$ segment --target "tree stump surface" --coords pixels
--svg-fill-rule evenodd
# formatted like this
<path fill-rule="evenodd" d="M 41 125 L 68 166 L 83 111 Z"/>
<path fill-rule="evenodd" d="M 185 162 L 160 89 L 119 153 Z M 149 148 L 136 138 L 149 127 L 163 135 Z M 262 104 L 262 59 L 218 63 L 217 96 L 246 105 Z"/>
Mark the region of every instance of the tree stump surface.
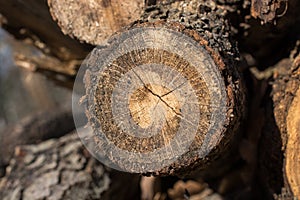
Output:
<path fill-rule="evenodd" d="M 85 63 L 87 69 L 85 77 L 86 96 L 82 101 L 86 107 L 87 117 L 95 135 L 93 139 L 99 152 L 100 159 L 109 159 L 121 169 L 129 172 L 148 173 L 160 175 L 170 175 L 190 172 L 197 167 L 199 169 L 208 168 L 213 161 L 224 156 L 237 133 L 244 111 L 243 105 L 244 101 L 243 86 L 235 64 L 238 54 L 234 44 L 230 42 L 230 36 L 227 21 L 223 18 L 227 13 L 214 5 L 208 4 L 202 9 L 197 9 L 201 5 L 195 1 L 188 2 L 177 2 L 171 5 L 155 6 L 146 11 L 141 20 L 115 35 L 109 41 L 109 45 L 103 49 L 95 48 Z M 184 4 L 185 9 L 178 9 Z M 215 12 L 208 12 L 209 8 Z M 169 14 L 165 17 L 167 9 Z"/>

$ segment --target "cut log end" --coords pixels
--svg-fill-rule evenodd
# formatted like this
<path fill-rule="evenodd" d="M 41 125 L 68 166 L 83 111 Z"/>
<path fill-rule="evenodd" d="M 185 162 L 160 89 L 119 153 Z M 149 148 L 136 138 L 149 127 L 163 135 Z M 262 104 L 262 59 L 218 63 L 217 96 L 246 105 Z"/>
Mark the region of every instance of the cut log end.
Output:
<path fill-rule="evenodd" d="M 48 3 L 53 19 L 57 21 L 63 33 L 67 34 L 80 40 L 88 43 L 97 45 L 101 44 L 112 34 L 127 25 L 138 19 L 142 13 L 145 6 L 144 1 L 138 0 L 103 0 L 95 1 L 91 0 L 71 1 L 48 0 Z"/>
<path fill-rule="evenodd" d="M 91 142 L 95 143 L 93 153 L 100 161 L 109 160 L 119 170 L 138 173 L 155 173 L 161 175 L 174 174 L 183 169 L 193 168 L 199 165 L 203 166 L 220 157 L 236 131 L 234 128 L 241 116 L 236 98 L 241 89 L 239 79 L 233 83 L 230 77 L 235 68 L 229 65 L 227 69 L 219 54 L 206 45 L 203 39 L 195 32 L 188 30 L 178 23 L 156 22 L 158 23 L 142 23 L 114 36 L 110 41 L 110 45 L 103 49 L 96 48 L 85 62 L 86 68 L 85 78 L 86 96 L 86 112 L 93 134 Z"/>

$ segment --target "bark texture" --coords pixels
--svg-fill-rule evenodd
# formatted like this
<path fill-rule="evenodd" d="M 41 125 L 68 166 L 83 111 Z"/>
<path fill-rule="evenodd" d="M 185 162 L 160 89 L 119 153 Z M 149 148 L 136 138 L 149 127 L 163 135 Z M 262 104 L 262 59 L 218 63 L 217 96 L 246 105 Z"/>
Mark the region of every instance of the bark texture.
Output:
<path fill-rule="evenodd" d="M 8 127 L 4 130 L 0 141 L 0 155 L 1 153 L 0 162 L 0 168 L 2 168 L 7 165 L 8 165 L 9 161 L 13 155 L 14 150 L 16 146 L 20 145 L 37 143 L 46 140 L 50 138 L 57 138 L 62 136 L 72 131 L 75 127 L 71 110 L 65 110 L 57 110 L 54 112 L 47 111 L 41 112 L 31 116 L 27 117 L 19 122 L 17 125 Z"/>
<path fill-rule="evenodd" d="M 16 148 L 14 157 L 10 161 L 9 165 L 6 170 L 6 176 L 0 179 L 0 195 L 2 200 L 19 200 L 52 199 L 50 200 L 81 199 L 136 199 L 138 196 L 138 185 L 139 177 L 137 176 L 112 171 L 108 170 L 88 153 L 83 146 L 75 132 L 60 138 L 48 140 L 37 145 L 20 146 Z M 106 192 L 109 188 L 109 192 L 105 193 Z"/>

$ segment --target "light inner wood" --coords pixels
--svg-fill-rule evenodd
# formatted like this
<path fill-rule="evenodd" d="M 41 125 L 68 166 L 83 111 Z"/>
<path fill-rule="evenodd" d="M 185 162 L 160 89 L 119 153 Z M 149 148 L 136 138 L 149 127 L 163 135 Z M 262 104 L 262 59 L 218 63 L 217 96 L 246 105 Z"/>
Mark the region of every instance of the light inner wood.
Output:
<path fill-rule="evenodd" d="M 173 120 L 176 115 L 180 115 L 180 104 L 177 99 L 174 93 L 172 93 L 169 89 L 159 85 L 150 84 L 152 85 L 147 85 L 134 91 L 129 100 L 129 109 L 131 113 L 133 119 L 140 127 L 144 128 L 148 128 L 153 122 L 156 118 L 160 118 L 163 114 L 168 122 L 172 123 L 172 118 Z"/>

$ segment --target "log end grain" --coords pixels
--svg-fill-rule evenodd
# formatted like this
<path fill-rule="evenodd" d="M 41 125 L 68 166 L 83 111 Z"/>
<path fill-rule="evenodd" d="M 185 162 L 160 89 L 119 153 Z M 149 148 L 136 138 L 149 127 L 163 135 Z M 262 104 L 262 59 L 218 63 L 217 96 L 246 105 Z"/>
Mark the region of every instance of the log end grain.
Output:
<path fill-rule="evenodd" d="M 242 108 L 243 96 L 241 82 L 234 66 L 225 65 L 224 59 L 207 45 L 206 41 L 195 31 L 187 29 L 179 23 L 158 22 L 137 24 L 113 37 L 106 48 L 95 48 L 85 63 L 86 70 L 84 80 L 86 91 L 83 99 L 89 123 L 93 133 L 90 140 L 94 145 L 93 153 L 101 161 L 108 160 L 120 170 L 137 173 L 148 173 L 160 175 L 178 174 L 183 171 L 190 172 L 196 167 L 205 168 L 216 159 L 224 156 L 227 149 L 239 126 L 243 110 Z"/>

